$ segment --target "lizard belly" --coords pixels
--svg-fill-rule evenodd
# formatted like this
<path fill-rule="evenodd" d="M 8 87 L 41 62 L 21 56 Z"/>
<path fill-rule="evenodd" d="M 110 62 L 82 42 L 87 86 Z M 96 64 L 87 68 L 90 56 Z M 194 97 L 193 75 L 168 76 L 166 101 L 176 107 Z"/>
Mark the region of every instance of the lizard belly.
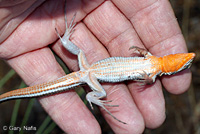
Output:
<path fill-rule="evenodd" d="M 97 62 L 91 66 L 91 68 L 96 77 L 99 81 L 110 82 L 119 82 L 127 80 L 137 80 L 142 77 L 142 73 L 144 73 L 144 71 L 148 74 L 146 75 L 150 75 L 152 70 L 151 71 L 152 65 L 149 59 L 145 59 L 142 57 L 111 57 L 98 62 Z"/>

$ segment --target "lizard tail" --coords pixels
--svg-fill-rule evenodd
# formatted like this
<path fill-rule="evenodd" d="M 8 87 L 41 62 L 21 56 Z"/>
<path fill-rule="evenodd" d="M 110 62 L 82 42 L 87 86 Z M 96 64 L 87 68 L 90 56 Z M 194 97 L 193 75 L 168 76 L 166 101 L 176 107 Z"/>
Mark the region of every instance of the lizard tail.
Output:
<path fill-rule="evenodd" d="M 38 97 L 39 96 L 49 95 L 53 93 L 56 93 L 68 90 L 81 84 L 79 79 L 76 74 L 76 72 L 69 74 L 62 77 L 56 80 L 49 82 L 41 84 L 35 85 L 33 86 L 20 89 L 15 89 L 17 90 L 10 91 L 0 95 L 0 103 L 8 100 L 24 98 Z"/>

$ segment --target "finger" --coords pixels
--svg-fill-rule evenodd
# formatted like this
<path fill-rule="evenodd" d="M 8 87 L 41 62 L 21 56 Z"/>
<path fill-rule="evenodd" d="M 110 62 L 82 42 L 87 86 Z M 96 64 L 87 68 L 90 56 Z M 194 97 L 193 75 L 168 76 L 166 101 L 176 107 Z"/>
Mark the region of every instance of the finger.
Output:
<path fill-rule="evenodd" d="M 18 25 L 23 22 L 26 17 L 32 13 L 36 8 L 44 2 L 44 0 L 37 1 L 31 0 L 27 1 L 22 1 L 24 2 L 16 1 L 0 1 L 1 18 L 0 25 L 0 43 L 1 43 L 16 29 Z M 18 19 L 19 18 L 21 19 Z"/>
<path fill-rule="evenodd" d="M 56 16 L 57 16 L 62 13 L 63 13 L 63 11 L 61 7 L 63 7 L 63 3 L 61 1 L 57 1 L 56 3 L 57 5 L 53 4 L 55 5 L 51 8 L 52 3 L 49 2 L 51 1 L 48 1 L 40 7 L 24 20 L 17 28 L 9 37 L 9 38 L 4 41 L 0 46 L 0 57 L 6 59 L 8 59 L 25 53 L 37 49 L 45 47 L 47 44 L 51 44 L 52 43 L 57 39 L 57 35 L 55 33 L 55 26 L 56 22 L 60 22 L 59 21 Z M 16 18 L 12 21 L 16 21 L 22 19 L 20 15 L 19 18 Z M 53 9 L 54 12 L 54 10 L 57 12 L 51 13 Z M 55 22 L 53 20 L 52 22 L 52 18 L 55 18 Z M 44 10 L 46 8 L 49 10 Z"/>
<path fill-rule="evenodd" d="M 133 28 L 130 23 L 117 9 L 109 0 L 102 5 L 101 9 L 97 9 L 96 14 L 92 16 L 92 13 L 89 17 L 91 18 L 85 20 L 87 27 L 91 29 L 91 30 L 97 37 L 101 42 L 106 43 L 105 45 L 108 50 L 112 56 L 120 55 L 125 56 L 131 56 L 131 51 L 128 51 L 129 47 L 134 45 L 137 44 L 137 46 L 142 46 L 142 44 Z M 130 90 L 133 96 L 136 103 L 143 115 L 145 122 L 148 127 L 155 127 L 160 125 L 164 121 L 165 117 L 165 112 L 164 101 L 161 88 L 158 83 L 158 85 L 152 86 L 147 89 L 145 89 L 145 96 L 147 98 L 141 98 L 141 95 L 137 96 L 135 92 L 133 92 L 134 88 L 137 88 L 137 86 L 130 86 L 131 90 Z M 151 124 L 151 121 L 155 119 L 156 118 L 159 120 L 155 120 L 155 123 Z M 151 117 L 149 117 L 149 113 L 152 113 Z M 148 100 L 153 96 L 155 97 L 151 99 L 152 100 Z M 154 90 L 155 87 L 158 90 Z M 145 104 L 140 107 L 141 104 Z"/>
<path fill-rule="evenodd" d="M 132 83 L 128 85 L 128 86 L 131 91 L 133 97 L 136 103 L 142 114 L 144 118 L 146 127 L 151 128 L 156 128 L 160 126 L 164 121 L 166 117 L 165 116 L 165 102 L 162 90 L 161 89 L 161 85 L 160 81 L 156 81 L 153 85 L 149 85 L 144 87 L 144 88 L 137 85 L 137 83 Z"/>
<path fill-rule="evenodd" d="M 185 42 L 182 34 L 178 25 L 177 20 L 175 17 L 169 1 L 165 0 L 161 1 L 153 0 L 148 1 L 146 0 L 139 1 L 135 0 L 125 0 L 127 1 L 114 0 L 114 2 L 119 8 L 131 21 L 138 34 L 148 50 L 153 54 L 159 56 L 161 56 L 174 53 L 182 53 L 187 52 L 187 50 Z M 178 75 L 174 76 L 167 77 L 163 77 L 162 82 L 165 87 L 169 92 L 178 94 L 183 92 L 187 90 L 190 83 L 191 78 L 191 74 L 187 72 L 188 73 L 182 73 Z"/>

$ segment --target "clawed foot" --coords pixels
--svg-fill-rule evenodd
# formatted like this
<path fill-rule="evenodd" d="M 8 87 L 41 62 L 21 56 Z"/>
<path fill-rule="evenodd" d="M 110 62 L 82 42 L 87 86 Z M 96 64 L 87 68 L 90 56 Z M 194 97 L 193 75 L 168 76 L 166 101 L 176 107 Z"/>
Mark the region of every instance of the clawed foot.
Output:
<path fill-rule="evenodd" d="M 77 24 L 73 22 L 75 21 L 74 20 L 76 16 L 76 13 L 75 13 L 70 23 L 69 27 L 68 28 L 66 15 L 65 16 L 66 29 L 65 33 L 63 37 L 65 40 L 69 40 L 70 36 L 73 34 L 75 25 Z M 58 31 L 56 27 L 55 30 L 58 36 L 61 40 L 63 40 Z"/>
<path fill-rule="evenodd" d="M 140 48 L 136 46 L 133 46 L 129 48 L 129 50 L 133 49 L 133 50 L 138 52 L 146 58 L 150 56 L 152 56 L 152 54 L 146 50 L 142 48 Z"/>
<path fill-rule="evenodd" d="M 116 120 L 124 124 L 128 124 L 116 118 L 110 111 L 105 108 L 105 106 L 113 107 L 117 107 L 120 105 L 115 105 L 107 104 L 108 102 L 112 102 L 112 100 L 100 100 L 100 98 L 96 96 L 96 92 L 91 92 L 87 94 L 86 97 L 86 98 L 90 105 L 93 110 L 92 102 L 93 103 L 101 107 L 111 116 Z"/>
<path fill-rule="evenodd" d="M 112 106 L 116 107 L 117 106 L 118 108 L 118 105 L 112 105 L 103 103 L 105 104 L 101 105 L 102 108 L 111 116 L 116 120 L 120 122 L 121 123 L 126 124 L 128 124 L 120 120 L 113 115 L 112 114 L 111 112 L 107 110 L 104 106 L 109 106 L 114 107 Z"/>
<path fill-rule="evenodd" d="M 94 104 L 98 104 L 97 105 L 102 107 L 103 106 L 116 107 L 120 106 L 119 105 L 115 105 L 107 104 L 108 102 L 112 102 L 112 100 L 98 100 L 100 99 L 96 100 L 96 103 Z M 92 102 L 90 101 L 88 101 L 90 105 L 91 109 L 93 109 Z"/>
<path fill-rule="evenodd" d="M 65 9 L 65 21 L 66 29 L 64 34 L 63 37 L 59 36 L 61 35 L 59 34 L 57 29 L 55 28 L 57 34 L 60 39 L 62 44 L 64 47 L 65 48 L 70 52 L 75 55 L 78 55 L 80 53 L 80 49 L 74 44 L 70 41 L 70 36 L 73 34 L 75 25 L 77 24 L 75 23 L 74 22 L 76 16 L 76 12 L 74 15 L 70 23 L 69 27 L 68 28 L 67 22 L 66 11 L 66 7 Z"/>
<path fill-rule="evenodd" d="M 75 13 L 70 23 L 69 27 L 68 28 L 66 15 L 65 16 L 66 30 L 65 35 L 64 33 L 64 38 L 68 38 L 69 40 L 69 37 L 73 34 L 74 30 L 74 28 L 76 24 L 74 21 L 75 17 L 76 17 L 76 13 Z"/>
<path fill-rule="evenodd" d="M 111 100 L 101 100 L 99 101 L 103 104 L 101 105 L 112 107 L 119 107 L 119 105 L 116 105 L 106 104 L 113 101 Z"/>
<path fill-rule="evenodd" d="M 140 86 L 143 86 L 147 84 L 152 84 L 153 83 L 153 79 L 150 77 L 149 76 L 144 70 L 143 73 L 139 72 L 137 72 L 141 75 L 138 80 L 134 80 L 142 83 L 139 83 Z"/>

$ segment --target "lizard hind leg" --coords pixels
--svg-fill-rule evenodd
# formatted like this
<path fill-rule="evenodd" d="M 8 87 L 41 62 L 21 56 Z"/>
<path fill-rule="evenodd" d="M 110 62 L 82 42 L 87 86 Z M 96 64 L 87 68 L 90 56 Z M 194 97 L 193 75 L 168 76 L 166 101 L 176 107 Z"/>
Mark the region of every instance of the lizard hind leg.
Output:
<path fill-rule="evenodd" d="M 76 16 L 76 12 L 74 15 L 69 25 L 69 28 L 67 23 L 66 8 L 66 0 L 65 2 L 65 8 L 64 12 L 65 16 L 65 23 L 66 29 L 64 34 L 63 37 L 61 37 L 57 30 L 58 29 L 55 29 L 57 34 L 60 39 L 62 44 L 64 47 L 65 48 L 71 53 L 78 56 L 79 66 L 80 70 L 85 70 L 89 68 L 89 65 L 85 56 L 84 52 L 77 46 L 72 42 L 70 40 L 70 36 L 73 34 L 75 25 L 77 24 L 75 23 L 74 22 Z"/>
<path fill-rule="evenodd" d="M 75 23 L 74 22 L 76 16 L 76 12 L 74 15 L 70 23 L 69 27 L 68 28 L 66 13 L 66 0 L 65 2 L 65 7 L 64 11 L 65 17 L 65 23 L 66 29 L 64 34 L 62 38 L 60 35 L 61 34 L 59 34 L 57 29 L 55 28 L 57 34 L 60 39 L 63 46 L 71 53 L 75 55 L 79 55 L 80 51 L 81 51 L 79 47 L 78 47 L 73 43 L 69 40 L 70 36 L 73 34 L 75 25 L 77 24 Z"/>
<path fill-rule="evenodd" d="M 106 97 L 106 92 L 99 82 L 98 81 L 96 77 L 90 73 L 89 73 L 87 78 L 84 79 L 84 83 L 85 81 L 90 87 L 93 91 L 88 93 L 86 96 L 87 101 L 88 101 L 92 109 L 93 109 L 92 103 L 97 105 L 101 107 L 111 116 L 116 120 L 124 124 L 126 124 L 126 123 L 116 118 L 105 106 L 114 107 L 118 107 L 118 105 L 116 105 L 106 104 L 109 102 L 113 102 L 110 100 L 101 100 L 101 99 Z"/>

